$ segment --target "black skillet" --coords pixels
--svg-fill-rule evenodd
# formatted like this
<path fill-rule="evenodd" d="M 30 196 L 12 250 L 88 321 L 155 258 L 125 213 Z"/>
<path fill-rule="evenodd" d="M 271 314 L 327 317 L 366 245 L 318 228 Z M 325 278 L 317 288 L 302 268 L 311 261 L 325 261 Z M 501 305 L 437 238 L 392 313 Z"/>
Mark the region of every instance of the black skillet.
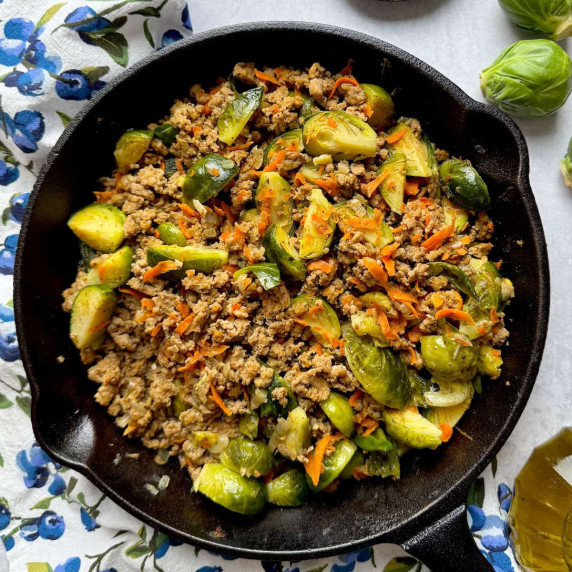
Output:
<path fill-rule="evenodd" d="M 398 543 L 436 571 L 478 571 L 491 569 L 476 547 L 467 526 L 465 507 L 468 487 L 505 442 L 523 410 L 537 375 L 547 330 L 549 299 L 549 276 L 547 252 L 540 218 L 528 180 L 528 151 L 520 130 L 506 115 L 473 100 L 430 66 L 392 45 L 354 31 L 307 23 L 254 23 L 210 31 L 170 46 L 139 62 L 107 86 L 76 116 L 55 146 L 37 180 L 21 230 L 15 273 L 16 324 L 23 361 L 32 389 L 32 419 L 38 442 L 52 457 L 84 474 L 121 506 L 150 525 L 201 548 L 247 558 L 293 560 L 322 557 L 382 542 Z M 98 178 L 112 172 L 114 144 L 121 133 L 130 128 L 140 128 L 166 114 L 176 96 L 184 96 L 195 81 L 209 87 L 220 76 L 226 77 L 236 61 L 254 61 L 259 65 L 306 67 L 316 60 L 330 70 L 340 70 L 352 57 L 355 74 L 360 81 L 381 84 L 394 93 L 398 115 L 418 117 L 430 138 L 440 147 L 470 159 L 488 183 L 492 198 L 491 214 L 497 229 L 494 258 L 504 260 L 503 273 L 513 280 L 518 295 L 508 309 L 511 344 L 503 351 L 505 362 L 502 378 L 486 384 L 484 394 L 477 397 L 459 426 L 471 440 L 456 432 L 451 442 L 435 451 L 405 457 L 400 481 L 372 479 L 344 484 L 333 494 L 318 495 L 306 507 L 284 510 L 270 507 L 262 516 L 250 519 L 229 513 L 190 491 L 192 482 L 174 461 L 163 467 L 153 463 L 154 454 L 135 440 L 124 438 L 104 409 L 92 400 L 96 387 L 88 378 L 68 337 L 69 316 L 60 309 L 62 290 L 72 282 L 79 257 L 78 244 L 65 225 L 70 213 L 92 201 Z M 172 478 L 168 490 L 154 498 L 145 490 L 144 483 L 156 483 L 163 473 Z M 127 452 L 140 452 L 139 461 L 124 459 Z M 124 460 L 116 466 L 113 461 L 119 452 Z"/>

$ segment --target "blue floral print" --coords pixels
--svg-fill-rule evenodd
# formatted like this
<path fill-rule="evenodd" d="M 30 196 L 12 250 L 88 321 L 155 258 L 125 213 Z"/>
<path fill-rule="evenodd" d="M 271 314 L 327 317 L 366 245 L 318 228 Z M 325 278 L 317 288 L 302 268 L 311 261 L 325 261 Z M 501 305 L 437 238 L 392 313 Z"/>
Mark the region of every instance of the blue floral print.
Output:
<path fill-rule="evenodd" d="M 6 186 L 12 183 L 17 180 L 19 176 L 19 172 L 18 167 L 7 162 L 3 160 L 0 160 L 0 186 Z"/>
<path fill-rule="evenodd" d="M 12 119 L 7 112 L 0 112 L 0 121 L 8 137 L 12 139 L 15 145 L 24 153 L 32 153 L 38 150 L 38 143 L 44 135 L 45 127 L 44 116 L 40 112 L 33 110 L 23 110 L 17 112 Z"/>
<path fill-rule="evenodd" d="M 184 38 L 181 33 L 176 30 L 167 30 L 163 35 L 161 41 L 161 49 Z"/>

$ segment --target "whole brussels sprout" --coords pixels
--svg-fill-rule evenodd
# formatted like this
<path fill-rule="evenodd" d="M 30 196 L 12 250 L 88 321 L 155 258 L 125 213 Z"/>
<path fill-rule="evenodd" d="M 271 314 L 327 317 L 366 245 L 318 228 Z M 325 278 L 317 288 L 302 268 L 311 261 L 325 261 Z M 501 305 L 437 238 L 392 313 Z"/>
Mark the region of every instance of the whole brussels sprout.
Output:
<path fill-rule="evenodd" d="M 468 381 L 473 378 L 477 370 L 477 364 L 478 354 L 476 349 L 470 346 L 466 347 L 460 346 L 446 336 L 436 335 L 431 335 L 427 336 L 422 336 L 420 340 L 423 363 L 427 370 L 434 376 L 437 381 Z"/>
<path fill-rule="evenodd" d="M 446 195 L 452 202 L 461 207 L 471 210 L 481 210 L 490 207 L 490 199 L 487 186 L 481 177 L 468 160 L 460 160 L 456 158 L 445 160 L 440 166 L 439 175 L 443 182 Z"/>
<path fill-rule="evenodd" d="M 232 470 L 243 475 L 257 477 L 266 475 L 274 468 L 274 459 L 267 445 L 262 442 L 249 439 L 245 437 L 238 437 L 230 440 L 228 445 L 221 455 L 220 459 L 223 465 Z"/>
<path fill-rule="evenodd" d="M 328 111 L 317 113 L 307 118 L 304 124 L 302 137 L 304 146 L 307 153 L 313 156 L 317 156 L 325 154 L 331 155 L 334 160 L 358 160 L 370 157 L 375 157 L 377 149 L 377 136 L 375 132 L 368 124 L 349 114 L 341 111 Z"/>
<path fill-rule="evenodd" d="M 569 144 L 567 153 L 561 163 L 561 168 L 565 183 L 568 187 L 572 188 L 572 139 L 571 137 Z"/>
<path fill-rule="evenodd" d="M 529 31 L 547 35 L 552 39 L 557 41 L 563 39 L 572 33 L 572 3 L 568 0 L 499 0 L 499 4 L 512 22 L 519 27 Z"/>
<path fill-rule="evenodd" d="M 361 86 L 365 93 L 367 101 L 372 113 L 367 122 L 374 130 L 381 130 L 386 128 L 392 122 L 394 111 L 394 103 L 389 93 L 380 86 L 373 84 L 363 84 L 362 82 Z"/>
<path fill-rule="evenodd" d="M 490 101 L 497 104 L 502 111 L 519 117 L 539 117 L 552 113 L 565 103 L 572 89 L 572 61 L 566 52 L 559 46 L 550 40 L 537 39 L 519 41 L 504 50 L 491 66 L 484 69 L 480 75 L 482 93 Z"/>

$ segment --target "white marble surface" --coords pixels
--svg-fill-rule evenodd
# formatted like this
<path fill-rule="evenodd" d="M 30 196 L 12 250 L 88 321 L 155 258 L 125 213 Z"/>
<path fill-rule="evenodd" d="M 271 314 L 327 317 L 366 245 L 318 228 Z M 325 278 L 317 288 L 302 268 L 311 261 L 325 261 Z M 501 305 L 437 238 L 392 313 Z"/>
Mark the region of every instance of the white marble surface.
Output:
<path fill-rule="evenodd" d="M 482 100 L 479 85 L 479 72 L 494 60 L 501 51 L 513 42 L 530 36 L 516 29 L 505 17 L 495 0 L 411 0 L 393 3 L 373 0 L 189 0 L 194 32 L 242 22 L 278 20 L 293 20 L 324 23 L 355 29 L 392 43 L 420 58 L 444 74 L 475 99 Z M 531 157 L 531 182 L 541 214 L 547 238 L 551 268 L 551 311 L 549 332 L 539 376 L 529 402 L 516 428 L 499 455 L 499 465 L 508 479 L 514 477 L 534 447 L 554 434 L 563 426 L 572 424 L 572 191 L 563 184 L 559 164 L 572 134 L 572 97 L 569 102 L 555 114 L 547 118 L 518 121 L 527 141 Z M 562 44 L 572 54 L 572 38 Z"/>

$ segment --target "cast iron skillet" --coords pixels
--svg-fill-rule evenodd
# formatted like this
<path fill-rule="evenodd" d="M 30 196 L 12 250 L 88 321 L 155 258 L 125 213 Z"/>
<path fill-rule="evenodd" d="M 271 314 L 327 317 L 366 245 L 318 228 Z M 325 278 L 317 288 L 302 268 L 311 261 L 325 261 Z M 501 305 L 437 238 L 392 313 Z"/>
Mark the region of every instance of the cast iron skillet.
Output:
<path fill-rule="evenodd" d="M 547 330 L 549 294 L 549 269 L 543 230 L 528 179 L 528 151 L 520 130 L 504 114 L 476 102 L 431 67 L 390 44 L 353 31 L 307 23 L 254 23 L 211 31 L 171 46 L 139 62 L 102 90 L 75 118 L 55 146 L 37 180 L 21 230 L 15 273 L 16 324 L 23 361 L 32 389 L 32 419 L 38 442 L 54 458 L 84 474 L 121 506 L 150 525 L 199 547 L 248 558 L 293 560 L 321 557 L 381 542 L 398 543 L 435 570 L 490 570 L 468 531 L 465 508 L 468 487 L 503 445 L 523 410 L 537 374 Z M 513 280 L 518 295 L 509 308 L 510 345 L 503 351 L 505 362 L 502 379 L 487 384 L 459 425 L 472 441 L 457 433 L 450 443 L 434 451 L 405 457 L 400 481 L 372 479 L 342 484 L 336 493 L 319 495 L 307 506 L 286 510 L 271 507 L 261 516 L 249 519 L 225 511 L 191 491 L 190 480 L 174 461 L 163 467 L 153 463 L 154 453 L 143 448 L 139 441 L 123 437 L 106 412 L 92 400 L 96 387 L 88 378 L 68 337 L 69 316 L 60 309 L 62 290 L 73 281 L 79 256 L 78 242 L 64 224 L 72 212 L 92 201 L 97 179 L 113 170 L 113 148 L 120 134 L 129 128 L 140 128 L 165 114 L 176 96 L 184 96 L 195 81 L 209 87 L 219 76 L 227 76 L 236 61 L 305 67 L 317 60 L 331 70 L 340 70 L 352 57 L 355 74 L 361 81 L 381 84 L 394 93 L 398 114 L 417 117 L 436 145 L 470 159 L 488 183 L 492 198 L 491 215 L 497 227 L 495 257 L 504 260 L 503 272 Z M 155 483 L 165 473 L 172 479 L 168 490 L 153 499 L 142 485 Z M 125 459 L 126 452 L 139 452 L 139 461 Z M 119 452 L 124 458 L 117 466 L 112 462 Z"/>

